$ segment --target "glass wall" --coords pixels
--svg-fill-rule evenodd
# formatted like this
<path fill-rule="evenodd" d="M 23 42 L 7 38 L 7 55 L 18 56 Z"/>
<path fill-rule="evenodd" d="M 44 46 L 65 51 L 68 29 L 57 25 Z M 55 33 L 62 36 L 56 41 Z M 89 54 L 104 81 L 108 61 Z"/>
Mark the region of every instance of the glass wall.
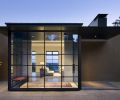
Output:
<path fill-rule="evenodd" d="M 11 88 L 18 89 L 23 89 L 28 88 L 32 89 L 37 88 L 37 89 L 48 88 L 46 89 L 53 88 L 78 88 L 78 66 L 79 44 L 79 40 L 78 33 L 74 32 L 63 32 L 51 31 L 49 32 L 11 32 Z M 45 27 L 48 28 L 50 27 Z"/>

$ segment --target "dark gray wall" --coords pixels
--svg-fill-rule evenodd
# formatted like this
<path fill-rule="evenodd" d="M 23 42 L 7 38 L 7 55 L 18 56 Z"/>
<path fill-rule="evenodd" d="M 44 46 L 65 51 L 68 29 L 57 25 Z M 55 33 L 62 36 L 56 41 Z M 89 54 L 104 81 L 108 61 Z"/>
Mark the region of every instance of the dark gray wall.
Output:
<path fill-rule="evenodd" d="M 120 74 L 120 35 L 118 36 L 117 36 L 108 40 L 107 42 L 82 42 L 82 80 L 85 81 L 93 81 L 91 80 L 96 81 L 120 81 L 120 76 L 119 78 Z"/>
<path fill-rule="evenodd" d="M 101 18 L 99 19 L 98 20 L 98 26 L 102 27 L 106 27 L 107 25 L 107 18 Z"/>
<path fill-rule="evenodd" d="M 7 80 L 8 76 L 8 44 L 7 31 L 5 28 L 1 28 L 0 26 L 0 60 L 2 63 L 2 65 L 0 67 L 0 81 L 3 80 Z"/>
<path fill-rule="evenodd" d="M 89 26 L 92 27 L 92 26 L 97 27 L 106 27 L 107 25 L 107 18 L 100 18 L 93 20 L 90 24 Z"/>

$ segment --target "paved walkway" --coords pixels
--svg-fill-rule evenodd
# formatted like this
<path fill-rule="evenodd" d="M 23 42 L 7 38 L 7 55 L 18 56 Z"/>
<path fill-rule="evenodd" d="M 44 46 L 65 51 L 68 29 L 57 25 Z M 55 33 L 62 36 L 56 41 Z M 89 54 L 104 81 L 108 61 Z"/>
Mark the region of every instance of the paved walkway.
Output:
<path fill-rule="evenodd" d="M 100 81 L 85 81 L 87 82 L 82 82 L 82 89 L 85 90 L 90 90 L 101 89 L 105 90 L 110 89 L 114 89 L 112 90 L 117 89 L 119 89 L 120 91 L 120 82 L 114 82 Z"/>
<path fill-rule="evenodd" d="M 49 92 L 11 92 L 7 91 L 7 82 L 0 82 L 0 100 L 120 100 L 120 90 L 85 90 L 77 91 L 61 92 L 54 92 L 56 91 L 52 92 L 53 91 Z"/>

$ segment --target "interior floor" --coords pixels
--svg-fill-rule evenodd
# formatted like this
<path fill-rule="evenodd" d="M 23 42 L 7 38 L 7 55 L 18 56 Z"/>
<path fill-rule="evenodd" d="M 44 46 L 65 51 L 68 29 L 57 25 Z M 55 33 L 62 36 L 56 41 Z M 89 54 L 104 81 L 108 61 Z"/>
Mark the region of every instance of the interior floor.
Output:
<path fill-rule="evenodd" d="M 73 81 L 73 77 L 68 77 L 70 76 L 64 77 L 63 76 L 61 81 L 61 74 L 59 73 L 55 73 L 53 74 L 55 75 L 51 76 L 40 77 L 40 75 L 34 72 L 32 74 L 32 77 L 29 77 L 29 81 L 27 82 L 26 82 L 19 87 L 22 88 L 28 88 L 26 87 L 31 88 L 44 88 L 45 85 L 45 88 L 62 88 L 60 87 L 65 88 L 77 88 L 78 87 L 76 83 L 78 83 Z M 62 80 L 62 84 L 61 82 Z"/>
<path fill-rule="evenodd" d="M 61 88 L 61 85 L 63 89 L 64 88 L 77 88 L 77 85 L 73 82 L 62 82 L 62 85 L 61 84 L 60 82 L 53 82 L 55 83 L 51 82 L 47 82 L 46 84 L 45 82 L 45 88 Z M 44 88 L 44 84 L 43 84 L 36 82 L 28 82 L 28 88 Z M 19 88 L 27 88 L 27 83 L 26 83 L 24 84 Z"/>
<path fill-rule="evenodd" d="M 59 77 L 55 76 L 47 76 L 44 78 L 43 76 L 42 78 L 36 77 L 29 78 L 29 82 L 24 83 L 21 87 L 20 85 L 20 88 L 27 88 L 28 85 L 28 88 L 44 88 L 44 84 L 45 86 L 45 88 L 62 88 L 60 87 L 69 88 L 77 88 L 77 85 L 75 84 L 76 83 L 71 81 L 72 79 L 68 77 L 69 78 L 63 78 L 62 83 L 61 82 L 61 77 L 57 76 Z M 63 81 L 66 80 L 68 81 Z M 45 85 L 44 83 L 45 80 Z"/>

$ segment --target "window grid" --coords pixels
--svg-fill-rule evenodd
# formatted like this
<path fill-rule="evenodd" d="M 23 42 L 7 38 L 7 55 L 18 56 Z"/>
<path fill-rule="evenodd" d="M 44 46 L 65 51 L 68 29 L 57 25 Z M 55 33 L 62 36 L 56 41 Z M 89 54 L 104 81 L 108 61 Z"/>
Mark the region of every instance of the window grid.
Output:
<path fill-rule="evenodd" d="M 61 59 L 63 55 L 73 55 L 73 54 L 63 54 L 61 53 L 61 54 L 54 54 L 54 55 L 61 55 Z M 26 54 L 24 54 L 21 52 L 20 55 L 32 55 L 27 52 Z M 44 55 L 45 56 L 45 55 L 50 55 L 46 53 L 46 54 L 45 54 L 45 52 L 44 52 L 44 54 L 34 54 L 34 55 Z M 72 67 L 72 65 L 59 65 L 59 66 L 71 66 Z M 43 43 L 44 43 L 44 47 L 45 47 L 45 38 Z M 14 53 L 10 55 L 19 55 L 19 54 L 14 54 Z M 30 42 L 27 41 L 27 46 Z M 30 66 L 27 62 L 27 67 Z M 37 66 L 41 66 L 41 65 L 37 65 Z M 69 76 L 69 77 L 73 77 L 73 76 Z M 78 76 L 74 76 L 74 77 L 78 77 Z M 12 42 L 13 44 L 12 45 L 14 44 L 14 42 Z M 45 51 L 45 48 L 44 48 L 44 51 Z M 31 76 L 28 76 L 28 77 L 31 77 Z M 65 77 L 68 77 L 68 76 L 65 76 Z M 45 85 L 44 85 L 44 88 L 45 88 Z M 61 88 L 62 88 L 62 85 L 61 85 Z M 35 60 L 34 58 L 33 60 Z M 52 60 L 54 60 L 53 58 Z M 57 61 L 58 59 L 56 59 Z M 73 59 L 74 59 L 74 56 Z M 45 67 L 45 64 L 44 64 Z M 24 66 L 24 65 L 21 65 Z M 44 84 L 45 84 L 45 81 Z M 27 88 L 28 88 L 28 85 Z M 62 41 L 62 39 L 61 40 Z M 61 44 L 62 45 L 62 43 Z M 62 79 L 61 80 L 62 81 Z M 29 84 L 27 83 L 27 84 Z M 45 34 L 45 33 L 44 33 Z M 62 36 L 62 35 L 61 36 Z M 62 37 L 61 37 L 62 38 Z M 28 57 L 28 56 L 27 56 Z M 44 57 L 45 58 L 45 57 Z M 45 60 L 44 60 L 45 61 Z M 62 60 L 61 61 L 62 61 Z M 62 64 L 62 63 L 61 63 Z M 13 65 L 14 66 L 14 65 Z M 25 65 L 26 66 L 26 65 Z M 78 65 L 77 65 L 78 66 Z M 27 69 L 28 69 L 28 68 Z M 27 73 L 28 74 L 28 73 Z M 62 76 L 62 75 L 61 75 Z M 62 84 L 62 83 L 61 83 Z"/>

